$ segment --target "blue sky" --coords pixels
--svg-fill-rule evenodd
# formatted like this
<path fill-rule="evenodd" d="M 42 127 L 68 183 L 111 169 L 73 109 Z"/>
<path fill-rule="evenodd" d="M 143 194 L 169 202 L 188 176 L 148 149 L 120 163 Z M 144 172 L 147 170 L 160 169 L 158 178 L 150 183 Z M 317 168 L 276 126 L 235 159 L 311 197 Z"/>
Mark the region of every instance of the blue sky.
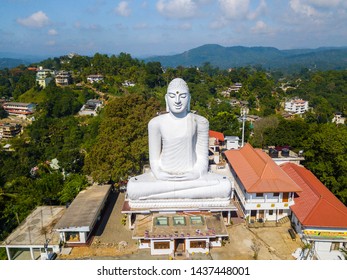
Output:
<path fill-rule="evenodd" d="M 110 54 L 129 53 L 134 57 L 180 53 L 199 46 L 212 43 L 224 46 L 270 46 L 282 49 L 305 48 L 315 48 L 325 46 L 347 46 L 347 0 L 151 0 L 119 0 L 0 0 L 0 52 L 10 52 L 24 54 L 57 56 L 74 52 L 84 55 L 92 55 L 96 52 Z"/>

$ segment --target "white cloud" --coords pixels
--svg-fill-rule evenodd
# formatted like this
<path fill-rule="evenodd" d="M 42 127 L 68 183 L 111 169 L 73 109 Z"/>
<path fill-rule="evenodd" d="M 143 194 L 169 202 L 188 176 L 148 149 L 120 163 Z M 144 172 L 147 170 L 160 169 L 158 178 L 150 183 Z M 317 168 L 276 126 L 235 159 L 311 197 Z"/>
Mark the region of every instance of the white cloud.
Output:
<path fill-rule="evenodd" d="M 335 7 L 339 5 L 339 4 L 343 2 L 343 0 L 308 0 L 309 3 L 315 6 L 322 7 Z"/>
<path fill-rule="evenodd" d="M 248 0 L 219 0 L 219 4 L 221 9 L 225 16 L 229 19 L 241 19 L 247 16 L 249 9 L 250 1 Z"/>
<path fill-rule="evenodd" d="M 54 29 L 50 29 L 48 32 L 49 35 L 54 36 L 58 34 L 58 32 Z"/>
<path fill-rule="evenodd" d="M 292 10 L 296 13 L 301 14 L 305 16 L 311 17 L 318 16 L 319 14 L 317 10 L 311 6 L 303 2 L 301 1 L 303 0 L 290 0 L 290 3 L 289 3 Z"/>
<path fill-rule="evenodd" d="M 115 9 L 115 12 L 119 15 L 124 17 L 128 17 L 131 13 L 131 8 L 130 10 L 128 2 L 124 1 L 121 1 Z"/>
<path fill-rule="evenodd" d="M 26 18 L 21 18 L 17 19 L 17 23 L 27 27 L 38 28 L 43 27 L 49 24 L 49 19 L 45 13 L 41 11 L 39 11 L 35 13 Z"/>
<path fill-rule="evenodd" d="M 229 21 L 224 18 L 225 17 L 221 17 L 216 20 L 210 23 L 210 28 L 213 29 L 219 29 L 223 28 L 228 25 Z"/>
<path fill-rule="evenodd" d="M 172 18 L 190 18 L 194 16 L 196 14 L 197 6 L 196 2 L 192 0 L 159 0 L 157 3 L 156 7 L 159 13 L 167 17 Z"/>
<path fill-rule="evenodd" d="M 269 31 L 268 27 L 266 23 L 260 20 L 261 21 L 257 21 L 255 26 L 251 28 L 251 31 L 254 33 L 267 33 Z"/>
<path fill-rule="evenodd" d="M 253 11 L 248 14 L 248 18 L 251 20 L 255 20 L 256 19 L 266 11 L 267 6 L 265 0 L 261 0 L 258 7 L 257 7 L 255 11 Z"/>

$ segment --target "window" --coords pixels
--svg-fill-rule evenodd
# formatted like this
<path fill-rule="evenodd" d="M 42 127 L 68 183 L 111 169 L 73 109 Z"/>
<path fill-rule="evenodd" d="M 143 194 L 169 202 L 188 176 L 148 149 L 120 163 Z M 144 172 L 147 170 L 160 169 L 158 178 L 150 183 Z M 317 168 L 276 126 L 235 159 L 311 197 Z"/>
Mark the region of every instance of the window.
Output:
<path fill-rule="evenodd" d="M 206 248 L 206 241 L 191 241 L 190 244 L 190 248 Z"/>
<path fill-rule="evenodd" d="M 256 197 L 263 197 L 263 193 L 256 193 Z"/>
<path fill-rule="evenodd" d="M 277 192 L 273 193 L 274 198 L 275 197 L 278 197 L 280 195 L 278 194 L 280 193 Z"/>
<path fill-rule="evenodd" d="M 176 225 L 174 226 L 179 225 L 177 226 L 182 225 L 186 225 L 185 217 L 181 216 L 174 216 L 173 219 L 173 225 Z"/>
<path fill-rule="evenodd" d="M 338 242 L 332 242 L 331 245 L 331 250 L 335 250 L 335 251 L 340 249 L 340 243 Z"/>
<path fill-rule="evenodd" d="M 80 237 L 79 232 L 66 232 L 65 234 L 66 242 L 80 242 Z"/>
<path fill-rule="evenodd" d="M 273 210 L 269 210 L 269 215 L 273 215 Z"/>
<path fill-rule="evenodd" d="M 169 241 L 167 242 L 154 242 L 154 249 L 170 249 L 170 243 Z"/>
<path fill-rule="evenodd" d="M 201 216 L 192 216 L 191 218 L 190 216 L 190 221 L 191 225 L 202 225 L 204 224 L 203 220 Z"/>
<path fill-rule="evenodd" d="M 160 226 L 167 226 L 169 225 L 168 220 L 168 218 L 166 217 L 156 217 L 155 220 L 155 225 Z"/>

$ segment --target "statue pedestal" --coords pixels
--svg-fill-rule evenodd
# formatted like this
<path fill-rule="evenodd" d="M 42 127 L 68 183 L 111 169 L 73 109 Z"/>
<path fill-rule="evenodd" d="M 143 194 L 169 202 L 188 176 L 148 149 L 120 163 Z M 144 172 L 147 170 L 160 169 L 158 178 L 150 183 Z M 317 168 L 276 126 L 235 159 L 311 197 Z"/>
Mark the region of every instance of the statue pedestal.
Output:
<path fill-rule="evenodd" d="M 221 199 L 167 199 L 145 200 L 128 200 L 130 207 L 136 209 L 166 209 L 167 211 L 172 210 L 191 208 L 197 209 L 202 208 L 226 207 L 230 206 L 230 198 L 223 198 L 225 199 L 219 198 Z"/>
<path fill-rule="evenodd" d="M 213 173 L 208 173 L 203 177 L 197 180 L 187 181 L 163 181 L 157 180 L 151 172 L 148 172 L 130 179 L 127 186 L 127 193 L 129 204 L 131 208 L 179 208 L 186 207 L 190 208 L 203 207 L 225 207 L 230 204 L 231 190 L 231 183 L 228 177 Z"/>

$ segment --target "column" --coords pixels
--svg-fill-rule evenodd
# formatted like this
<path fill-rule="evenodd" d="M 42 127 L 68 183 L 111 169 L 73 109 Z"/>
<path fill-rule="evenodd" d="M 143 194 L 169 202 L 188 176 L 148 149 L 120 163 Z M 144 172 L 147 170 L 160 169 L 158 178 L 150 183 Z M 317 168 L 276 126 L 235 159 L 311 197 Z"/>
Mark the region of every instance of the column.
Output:
<path fill-rule="evenodd" d="M 11 257 L 10 250 L 7 246 L 6 248 L 6 251 L 8 259 L 8 260 L 12 260 Z"/>
<path fill-rule="evenodd" d="M 30 247 L 30 251 L 31 259 L 34 260 L 35 260 L 34 251 L 33 253 L 33 249 L 34 248 Z"/>

